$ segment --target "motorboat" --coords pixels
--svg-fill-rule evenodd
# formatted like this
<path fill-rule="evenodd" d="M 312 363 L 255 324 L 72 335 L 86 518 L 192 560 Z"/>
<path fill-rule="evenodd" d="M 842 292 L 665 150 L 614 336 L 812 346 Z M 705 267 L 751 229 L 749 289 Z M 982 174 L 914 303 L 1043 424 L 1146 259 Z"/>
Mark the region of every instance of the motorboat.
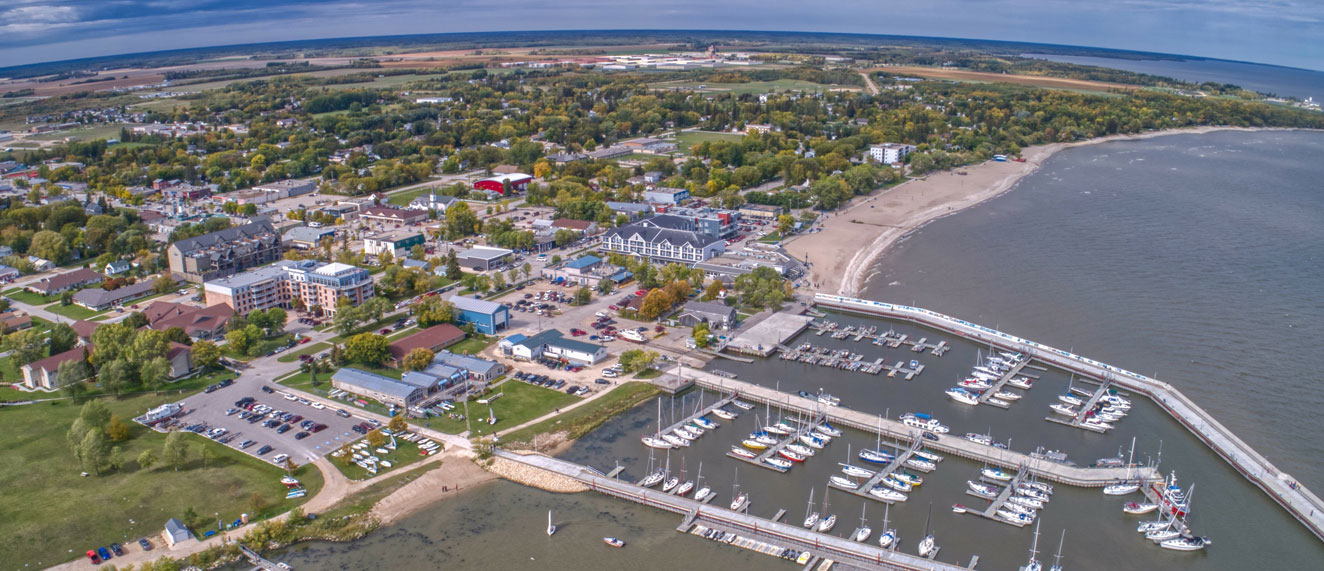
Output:
<path fill-rule="evenodd" d="M 985 402 L 996 406 L 1009 407 L 1010 403 L 995 397 L 991 397 Z"/>
<path fill-rule="evenodd" d="M 969 510 L 967 507 L 961 504 L 953 504 L 952 509 L 953 513 L 965 513 Z"/>
<path fill-rule="evenodd" d="M 1092 418 L 1088 418 L 1081 423 L 1084 426 L 1096 428 L 1104 430 L 1109 430 L 1115 428 L 1114 425 L 1107 422 Z"/>
<path fill-rule="evenodd" d="M 734 406 L 743 410 L 751 410 L 754 405 L 741 401 L 737 399 L 733 399 L 730 404 Z"/>
<path fill-rule="evenodd" d="M 676 495 L 683 496 L 687 494 L 694 488 L 695 484 L 693 481 L 688 481 L 688 480 L 678 485 L 676 489 Z"/>
<path fill-rule="evenodd" d="M 1016 377 L 1007 382 L 1008 385 L 1016 388 L 1025 389 L 1031 389 L 1033 385 L 1033 380 L 1027 377 Z"/>
<path fill-rule="evenodd" d="M 1002 470 L 999 468 L 986 467 L 981 470 L 981 476 L 998 481 L 1009 481 L 1016 475 Z"/>
<path fill-rule="evenodd" d="M 1014 401 L 1018 400 L 1023 397 L 1016 393 L 1008 391 L 1003 390 L 997 392 L 993 395 L 995 399 L 996 398 L 1001 399 L 1007 401 Z"/>
<path fill-rule="evenodd" d="M 876 475 L 874 471 L 847 464 L 843 464 L 842 472 L 848 476 L 863 478 L 870 478 Z"/>
<path fill-rule="evenodd" d="M 878 450 L 862 449 L 858 454 L 859 458 L 864 461 L 876 464 L 886 464 L 892 461 L 894 457 L 888 453 Z"/>
<path fill-rule="evenodd" d="M 714 430 L 720 427 L 720 424 L 705 417 L 699 416 L 692 420 L 692 422 L 707 430 Z"/>
<path fill-rule="evenodd" d="M 989 382 L 978 379 L 965 379 L 960 382 L 960 388 L 972 390 L 987 390 L 992 386 Z"/>
<path fill-rule="evenodd" d="M 1004 509 L 1000 509 L 995 513 L 995 517 L 1014 524 L 1021 525 L 1026 525 L 1035 521 L 1036 517 L 1032 515 L 1015 513 Z"/>
<path fill-rule="evenodd" d="M 984 434 L 968 433 L 963 438 L 984 445 L 992 445 L 993 441 L 992 436 Z"/>
<path fill-rule="evenodd" d="M 795 462 L 804 462 L 806 458 L 801 455 L 784 448 L 777 451 L 779 455 L 788 460 Z"/>
<path fill-rule="evenodd" d="M 823 441 L 809 434 L 801 434 L 798 438 L 804 445 L 817 449 L 821 449 L 825 446 Z"/>
<path fill-rule="evenodd" d="M 678 477 L 673 476 L 666 479 L 663 484 L 661 488 L 663 492 L 668 492 L 675 488 L 679 485 L 680 481 Z"/>
<path fill-rule="evenodd" d="M 674 448 L 672 444 L 662 439 L 651 436 L 644 436 L 642 439 L 643 444 L 649 447 L 660 449 L 669 449 Z"/>
<path fill-rule="evenodd" d="M 963 388 L 959 387 L 954 387 L 944 392 L 953 400 L 960 403 L 970 405 L 978 405 L 979 402 L 977 397 Z"/>
<path fill-rule="evenodd" d="M 1140 503 L 1136 502 L 1126 502 L 1123 507 L 1125 513 L 1135 515 L 1142 515 L 1150 513 L 1158 509 L 1158 504 L 1149 502 Z"/>
<path fill-rule="evenodd" d="M 908 492 L 912 491 L 913 487 L 911 484 L 902 481 L 889 474 L 880 480 L 880 484 L 901 492 Z"/>
<path fill-rule="evenodd" d="M 1008 498 L 1007 503 L 1018 505 L 1028 508 L 1035 509 L 1042 509 L 1045 503 L 1041 500 L 1022 495 L 1014 495 Z"/>
<path fill-rule="evenodd" d="M 904 466 L 927 472 L 933 471 L 937 466 L 932 462 L 916 456 L 907 459 L 903 464 Z"/>
<path fill-rule="evenodd" d="M 548 515 L 548 522 L 546 532 L 548 536 L 552 536 L 556 530 L 556 526 L 553 525 L 552 520 L 552 514 L 550 509 Z"/>
<path fill-rule="evenodd" d="M 807 399 L 812 401 L 817 399 L 816 395 L 803 390 L 797 391 L 797 396 L 802 398 Z"/>
<path fill-rule="evenodd" d="M 643 487 L 652 487 L 662 483 L 666 475 L 661 471 L 657 471 L 647 476 L 639 482 L 639 485 Z"/>
<path fill-rule="evenodd" d="M 748 448 L 756 450 L 761 450 L 765 449 L 769 446 L 762 442 L 755 440 L 747 439 L 742 442 L 742 445 Z"/>
<path fill-rule="evenodd" d="M 859 484 L 847 478 L 835 475 L 829 477 L 829 482 L 836 486 L 854 490 L 858 488 Z"/>
<path fill-rule="evenodd" d="M 1160 546 L 1166 549 L 1178 551 L 1193 551 L 1200 550 L 1212 543 L 1210 539 L 1206 537 L 1180 537 L 1166 540 L 1160 542 Z"/>
<path fill-rule="evenodd" d="M 738 414 L 727 410 L 723 408 L 718 408 L 711 411 L 714 415 L 725 420 L 733 420 L 737 418 Z"/>
<path fill-rule="evenodd" d="M 690 445 L 690 441 L 673 434 L 662 434 L 661 438 L 675 447 L 687 447 Z"/>
<path fill-rule="evenodd" d="M 764 462 L 775 467 L 781 468 L 783 470 L 792 468 L 792 461 L 783 458 L 771 457 L 765 459 Z"/>
<path fill-rule="evenodd" d="M 1085 401 L 1078 397 L 1074 395 L 1070 394 L 1059 394 L 1058 399 L 1062 402 L 1075 406 L 1079 406 L 1083 405 Z"/>
<path fill-rule="evenodd" d="M 1123 481 L 1108 485 L 1103 488 L 1104 495 L 1114 495 L 1112 496 L 1127 495 L 1139 491 L 1140 483 L 1136 481 Z"/>
<path fill-rule="evenodd" d="M 878 498 L 884 501 L 891 502 L 905 501 L 909 497 L 905 494 L 885 487 L 876 486 L 868 491 L 869 494 Z"/>
<path fill-rule="evenodd" d="M 824 422 L 824 423 L 816 427 L 815 426 L 816 430 L 831 437 L 838 437 L 842 435 L 842 432 L 834 427 L 828 423 Z"/>
<path fill-rule="evenodd" d="M 742 458 L 753 459 L 758 456 L 754 453 L 749 451 L 743 448 L 732 446 L 731 453 Z"/>
<path fill-rule="evenodd" d="M 943 434 L 950 432 L 949 427 L 943 425 L 935 419 L 926 414 L 908 413 L 901 417 L 901 421 L 908 426 L 936 433 Z"/>
<path fill-rule="evenodd" d="M 967 481 L 968 488 L 977 495 L 988 498 L 996 498 L 1002 490 L 996 486 L 973 481 Z"/>
<path fill-rule="evenodd" d="M 1053 412 L 1074 418 L 1079 412 L 1071 406 L 1064 403 L 1054 403 L 1049 406 Z"/>
<path fill-rule="evenodd" d="M 900 471 L 892 473 L 892 476 L 903 482 L 905 482 L 913 486 L 920 486 L 923 482 L 923 478 L 905 471 Z"/>
<path fill-rule="evenodd" d="M 612 537 L 604 537 L 603 539 L 604 543 L 612 547 L 621 548 L 625 546 L 625 542 L 620 539 Z"/>

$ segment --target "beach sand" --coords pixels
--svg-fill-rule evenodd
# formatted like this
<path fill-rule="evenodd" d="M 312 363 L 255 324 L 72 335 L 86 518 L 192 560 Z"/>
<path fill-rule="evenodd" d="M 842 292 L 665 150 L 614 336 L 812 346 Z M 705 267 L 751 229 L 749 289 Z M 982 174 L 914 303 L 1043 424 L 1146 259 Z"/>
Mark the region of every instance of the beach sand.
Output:
<path fill-rule="evenodd" d="M 819 225 L 822 231 L 794 236 L 783 245 L 795 258 L 811 263 L 808 276 L 813 291 L 857 297 L 870 269 L 900 238 L 932 221 L 967 208 L 1012 189 L 1019 180 L 1035 171 L 1051 156 L 1062 149 L 1117 140 L 1143 139 L 1174 134 L 1199 134 L 1224 130 L 1263 130 L 1232 127 L 1201 127 L 1105 137 L 1070 143 L 1059 143 L 1029 147 L 1021 151 L 1025 162 L 988 162 L 930 174 L 895 186 L 853 199 L 847 207 L 825 214 Z"/>

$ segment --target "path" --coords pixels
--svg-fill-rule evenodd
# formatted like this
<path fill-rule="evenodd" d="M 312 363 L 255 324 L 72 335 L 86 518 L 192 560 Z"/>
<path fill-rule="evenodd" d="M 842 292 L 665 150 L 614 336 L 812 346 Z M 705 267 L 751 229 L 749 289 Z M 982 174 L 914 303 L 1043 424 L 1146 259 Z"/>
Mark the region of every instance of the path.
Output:
<path fill-rule="evenodd" d="M 868 89 L 872 94 L 876 95 L 880 93 L 880 90 L 872 80 L 868 73 L 864 71 L 860 71 L 859 73 L 864 80 Z"/>

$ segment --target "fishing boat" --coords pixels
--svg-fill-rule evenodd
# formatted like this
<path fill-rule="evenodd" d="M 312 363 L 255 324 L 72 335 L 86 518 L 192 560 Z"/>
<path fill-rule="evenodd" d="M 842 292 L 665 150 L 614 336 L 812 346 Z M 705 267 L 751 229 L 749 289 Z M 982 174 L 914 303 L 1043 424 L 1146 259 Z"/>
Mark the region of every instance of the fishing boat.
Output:
<path fill-rule="evenodd" d="M 796 444 L 787 444 L 785 449 L 807 458 L 815 454 L 812 448 Z"/>
<path fill-rule="evenodd" d="M 918 553 L 921 557 L 928 558 L 935 556 L 940 548 L 937 545 L 933 534 L 930 529 L 931 511 L 932 504 L 930 502 L 929 509 L 929 515 L 926 519 L 925 531 L 926 535 L 921 541 L 918 546 Z"/>
<path fill-rule="evenodd" d="M 604 537 L 603 539 L 604 543 L 610 546 L 618 548 L 622 548 L 625 546 L 625 542 L 620 539 L 612 537 Z"/>
<path fill-rule="evenodd" d="M 804 462 L 806 458 L 801 455 L 791 451 L 785 448 L 784 448 L 777 451 L 778 455 L 779 455 L 788 460 L 795 462 Z"/>
<path fill-rule="evenodd" d="M 996 398 L 1001 399 L 1007 401 L 1014 401 L 1018 400 L 1023 397 L 1019 394 L 1008 391 L 1003 390 L 996 392 L 993 396 Z"/>
<path fill-rule="evenodd" d="M 862 449 L 857 456 L 864 461 L 876 464 L 886 464 L 892 461 L 893 457 L 888 453 L 878 450 Z"/>
<path fill-rule="evenodd" d="M 652 487 L 661 483 L 665 478 L 665 474 L 659 470 L 647 476 L 640 481 L 639 485 L 643 487 Z"/>
<path fill-rule="evenodd" d="M 754 405 L 741 401 L 737 399 L 733 399 L 730 404 L 734 406 L 743 410 L 751 410 Z"/>
<path fill-rule="evenodd" d="M 804 444 L 812 448 L 818 449 L 822 449 L 825 444 L 821 439 L 816 438 L 810 434 L 802 434 L 797 438 Z"/>
<path fill-rule="evenodd" d="M 888 527 L 890 511 L 890 504 L 885 507 L 885 514 L 882 531 L 879 538 L 879 545 L 884 548 L 891 548 L 896 542 L 898 535 L 896 530 Z"/>
<path fill-rule="evenodd" d="M 1133 515 L 1143 515 L 1153 512 L 1158 509 L 1158 504 L 1150 502 L 1139 503 L 1137 502 L 1126 502 L 1123 507 L 1125 513 Z"/>
<path fill-rule="evenodd" d="M 793 465 L 791 461 L 783 458 L 771 457 L 765 459 L 764 462 L 770 465 L 783 469 L 790 469 Z"/>
<path fill-rule="evenodd" d="M 702 416 L 695 418 L 692 422 L 698 425 L 707 430 L 714 430 L 720 427 L 718 423 L 707 418 Z"/>
<path fill-rule="evenodd" d="M 907 459 L 903 464 L 904 466 L 927 472 L 933 471 L 937 467 L 934 463 L 916 456 Z"/>
<path fill-rule="evenodd" d="M 986 434 L 968 433 L 963 438 L 984 445 L 992 445 L 993 441 L 992 437 Z"/>
<path fill-rule="evenodd" d="M 960 504 L 953 504 L 952 509 L 953 513 L 966 513 L 968 510 L 967 506 Z"/>
<path fill-rule="evenodd" d="M 1078 411 L 1069 405 L 1062 403 L 1052 403 L 1050 406 L 1053 412 L 1074 418 L 1078 413 Z"/>
<path fill-rule="evenodd" d="M 1039 537 L 1039 523 L 1036 522 L 1033 540 L 1029 559 L 1026 565 L 1019 567 L 1019 571 L 1042 571 L 1042 564 L 1037 560 L 1037 541 Z"/>
<path fill-rule="evenodd" d="M 819 512 L 813 510 L 814 505 L 813 498 L 814 491 L 811 487 L 811 493 L 807 504 L 806 515 L 802 526 L 807 529 L 811 529 L 818 523 L 820 516 Z"/>
<path fill-rule="evenodd" d="M 835 475 L 831 475 L 829 479 L 830 483 L 839 487 L 842 487 L 850 489 L 858 489 L 859 484 L 847 478 Z"/>
<path fill-rule="evenodd" d="M 641 438 L 644 445 L 652 448 L 663 449 L 669 449 L 673 448 L 672 444 L 664 440 L 650 436 L 645 436 Z"/>
<path fill-rule="evenodd" d="M 1004 471 L 999 468 L 991 467 L 986 467 L 981 470 L 981 476 L 994 480 L 1001 481 L 1009 481 L 1016 475 Z"/>
<path fill-rule="evenodd" d="M 679 496 L 683 496 L 687 494 L 695 487 L 695 482 L 687 480 L 679 485 L 675 493 Z"/>
<path fill-rule="evenodd" d="M 548 536 L 552 536 L 555 532 L 557 528 L 552 522 L 552 514 L 550 509 L 548 515 L 548 521 L 547 528 L 546 532 Z"/>
<path fill-rule="evenodd" d="M 1027 377 L 1016 377 L 1006 383 L 1010 386 L 1023 389 L 1031 389 L 1033 385 L 1033 380 Z"/>
<path fill-rule="evenodd" d="M 762 442 L 755 440 L 747 439 L 742 441 L 742 445 L 748 448 L 756 450 L 761 450 L 765 449 L 769 446 Z"/>
<path fill-rule="evenodd" d="M 874 476 L 876 472 L 848 464 L 842 464 L 842 472 L 849 476 L 861 478 L 870 478 Z"/>
<path fill-rule="evenodd" d="M 920 486 L 923 482 L 923 478 L 905 471 L 900 471 L 892 473 L 892 476 L 903 482 L 905 482 L 913 486 Z"/>
<path fill-rule="evenodd" d="M 842 435 L 842 432 L 834 427 L 828 423 L 824 422 L 824 423 L 816 427 L 815 426 L 816 430 L 831 437 L 838 437 Z"/>
<path fill-rule="evenodd" d="M 732 446 L 731 453 L 743 458 L 752 459 L 756 458 L 758 456 L 750 451 L 736 446 Z"/>
<path fill-rule="evenodd" d="M 725 420 L 733 420 L 737 418 L 738 414 L 727 410 L 723 408 L 718 408 L 711 411 L 714 415 Z"/>
<path fill-rule="evenodd" d="M 1166 549 L 1178 551 L 1193 551 L 1200 550 L 1212 543 L 1210 539 L 1206 537 L 1180 537 L 1166 540 L 1160 542 L 1160 546 Z"/>
<path fill-rule="evenodd" d="M 875 486 L 868 491 L 869 494 L 878 498 L 884 501 L 891 502 L 906 501 L 908 497 L 906 494 L 881 486 Z"/>
<path fill-rule="evenodd" d="M 965 389 L 960 387 L 954 387 L 944 392 L 951 398 L 951 399 L 959 403 L 970 405 L 978 405 L 979 402 L 977 397 Z"/>

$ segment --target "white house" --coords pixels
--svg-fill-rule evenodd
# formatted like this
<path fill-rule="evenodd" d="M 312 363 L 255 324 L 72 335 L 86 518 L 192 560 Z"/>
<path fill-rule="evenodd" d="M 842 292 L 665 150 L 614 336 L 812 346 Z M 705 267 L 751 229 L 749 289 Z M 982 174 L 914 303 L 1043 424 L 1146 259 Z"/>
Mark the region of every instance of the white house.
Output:
<path fill-rule="evenodd" d="M 439 214 L 444 214 L 447 208 L 459 201 L 456 197 L 438 194 L 431 192 L 414 198 L 406 208 L 410 210 L 434 210 Z"/>

